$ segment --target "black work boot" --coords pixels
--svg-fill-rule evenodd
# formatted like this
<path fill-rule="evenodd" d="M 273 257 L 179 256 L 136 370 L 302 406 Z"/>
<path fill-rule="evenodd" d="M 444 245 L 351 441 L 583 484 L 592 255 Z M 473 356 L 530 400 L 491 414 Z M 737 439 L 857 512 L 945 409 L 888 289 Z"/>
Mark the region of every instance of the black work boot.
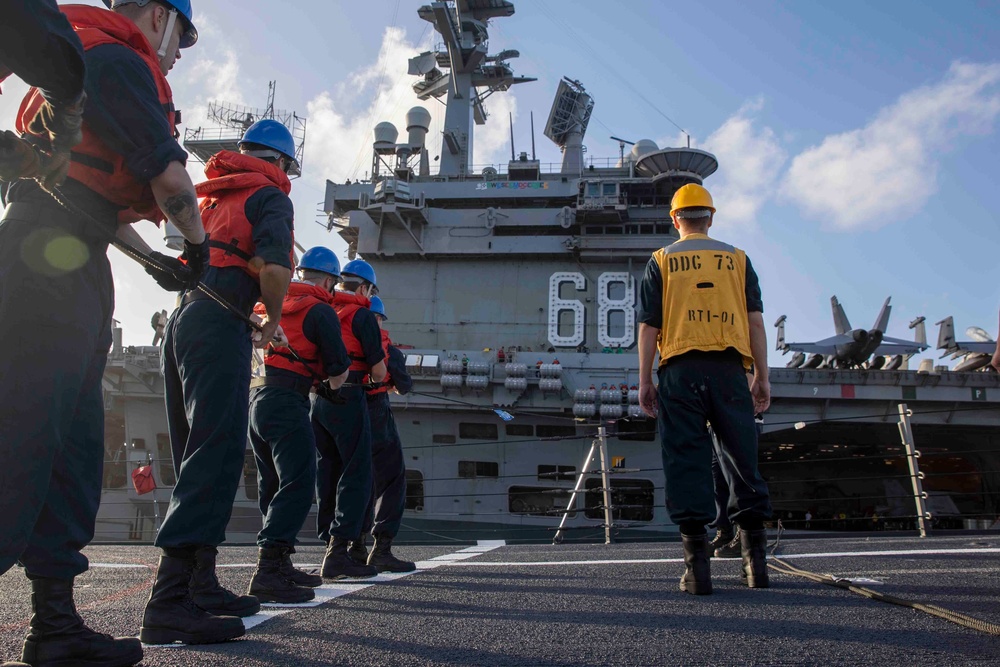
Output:
<path fill-rule="evenodd" d="M 395 557 L 391 552 L 392 537 L 386 534 L 379 534 L 375 536 L 375 542 L 371 553 L 369 556 L 367 564 L 374 567 L 380 572 L 411 572 L 417 569 L 414 562 L 404 561 Z"/>
<path fill-rule="evenodd" d="M 258 613 L 260 609 L 259 601 L 254 596 L 239 596 L 222 587 L 218 580 L 215 572 L 218 549 L 209 545 L 198 549 L 195 554 L 195 567 L 190 580 L 191 597 L 198 606 L 213 615 L 246 617 Z"/>
<path fill-rule="evenodd" d="M 721 528 L 717 530 L 715 537 L 709 542 L 709 556 L 711 557 L 717 549 L 723 547 L 733 540 L 734 536 L 734 532 L 731 527 L 725 529 Z"/>
<path fill-rule="evenodd" d="M 366 545 L 366 534 L 363 533 L 358 539 L 349 541 L 348 546 L 348 554 L 356 563 L 363 564 L 367 564 L 369 558 L 369 554 Z"/>
<path fill-rule="evenodd" d="M 261 602 L 292 604 L 304 603 L 314 599 L 315 594 L 312 588 L 298 586 L 282 572 L 282 556 L 287 554 L 287 548 L 260 548 L 258 564 L 251 580 L 248 591 L 249 595 L 255 597 Z"/>
<path fill-rule="evenodd" d="M 32 615 L 27 636 L 24 641 L 21 660 L 33 667 L 79 666 L 128 667 L 143 660 L 143 650 L 138 640 L 133 638 L 117 638 L 95 632 L 86 626 L 76 610 L 73 598 L 73 579 L 33 578 L 31 582 L 31 595 Z"/>
<path fill-rule="evenodd" d="M 741 529 L 737 527 L 732 537 L 729 541 L 714 549 L 714 556 L 720 558 L 735 558 L 740 556 L 741 552 Z"/>
<path fill-rule="evenodd" d="M 742 576 L 749 588 L 769 588 L 769 578 L 766 561 L 767 534 L 765 529 L 751 531 L 741 530 Z"/>
<path fill-rule="evenodd" d="M 283 553 L 281 566 L 283 574 L 298 586 L 302 586 L 314 588 L 322 585 L 323 581 L 321 576 L 317 574 L 313 574 L 296 568 L 291 561 L 290 554 L 294 552 L 294 548 L 290 548 Z"/>
<path fill-rule="evenodd" d="M 233 616 L 219 616 L 213 615 L 196 605 L 191 597 L 189 585 L 195 565 L 194 558 L 180 558 L 163 555 L 160 559 L 154 584 L 144 612 L 139 638 L 143 642 L 149 644 L 171 644 L 177 642 L 185 644 L 203 644 L 224 642 L 244 635 L 245 629 L 241 619 Z"/>
<path fill-rule="evenodd" d="M 707 535 L 692 536 L 682 535 L 682 539 L 684 551 L 685 573 L 680 580 L 680 590 L 695 595 L 708 595 L 712 593 L 712 588 Z"/>
<path fill-rule="evenodd" d="M 375 576 L 378 572 L 375 567 L 357 563 L 350 557 L 347 551 L 348 540 L 338 537 L 331 537 L 323 562 L 321 574 L 324 579 L 340 579 L 346 577 L 363 578 Z"/>

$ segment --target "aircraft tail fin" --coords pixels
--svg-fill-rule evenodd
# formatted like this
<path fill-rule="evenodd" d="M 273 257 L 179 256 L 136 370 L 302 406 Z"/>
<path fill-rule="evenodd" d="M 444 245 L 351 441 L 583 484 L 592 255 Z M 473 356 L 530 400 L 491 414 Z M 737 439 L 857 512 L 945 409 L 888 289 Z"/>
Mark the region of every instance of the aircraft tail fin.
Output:
<path fill-rule="evenodd" d="M 957 348 L 954 330 L 953 316 L 949 316 L 938 322 L 939 330 L 937 345 L 937 349 L 948 350 L 952 350 Z"/>
<path fill-rule="evenodd" d="M 776 343 L 775 349 L 781 351 L 786 351 L 785 332 L 785 322 L 787 318 L 786 314 L 779 317 L 774 326 L 777 328 Z"/>
<path fill-rule="evenodd" d="M 873 326 L 873 330 L 876 330 L 885 333 L 888 326 L 889 317 L 891 312 L 891 304 L 890 306 L 891 295 L 885 301 Z"/>
<path fill-rule="evenodd" d="M 920 316 L 910 322 L 909 327 L 911 329 L 915 329 L 914 340 L 918 345 L 927 346 L 925 322 L 926 317 Z"/>
<path fill-rule="evenodd" d="M 852 327 L 843 309 L 836 296 L 835 295 L 831 297 L 831 304 L 835 329 L 835 333 L 839 335 L 846 333 L 852 330 Z"/>

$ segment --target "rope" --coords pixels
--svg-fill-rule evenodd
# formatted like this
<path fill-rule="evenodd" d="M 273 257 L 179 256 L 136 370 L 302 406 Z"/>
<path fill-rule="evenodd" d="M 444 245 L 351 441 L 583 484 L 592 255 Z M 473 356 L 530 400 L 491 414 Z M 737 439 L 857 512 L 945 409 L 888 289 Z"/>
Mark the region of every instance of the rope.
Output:
<path fill-rule="evenodd" d="M 58 188 L 53 188 L 50 194 L 55 201 L 68 212 L 83 219 L 92 225 L 103 234 L 108 242 L 116 247 L 127 256 L 141 264 L 166 272 L 171 273 L 170 269 L 133 246 L 104 230 L 104 225 L 74 203 Z M 223 297 L 202 282 L 198 282 L 197 288 L 232 314 L 247 324 L 255 331 L 261 331 L 261 326 Z"/>
<path fill-rule="evenodd" d="M 935 605 L 918 602 L 897 597 L 852 584 L 849 580 L 828 575 L 822 575 L 799 568 L 775 556 L 783 529 L 779 520 L 778 525 L 778 533 L 771 551 L 769 566 L 773 570 L 782 574 L 802 577 L 821 584 L 837 587 L 876 601 L 915 609 L 962 626 L 995 636 L 1000 636 L 1000 624 L 993 623 Z"/>

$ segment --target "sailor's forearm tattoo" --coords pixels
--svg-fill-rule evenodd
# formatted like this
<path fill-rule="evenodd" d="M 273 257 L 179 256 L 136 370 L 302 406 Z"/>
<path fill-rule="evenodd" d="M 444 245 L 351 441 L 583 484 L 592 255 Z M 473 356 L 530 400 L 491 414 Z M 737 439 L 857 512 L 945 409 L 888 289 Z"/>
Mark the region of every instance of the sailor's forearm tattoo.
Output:
<path fill-rule="evenodd" d="M 182 232 L 198 228 L 201 222 L 197 199 L 193 192 L 185 192 L 167 198 L 164 203 L 164 212 L 169 220 L 177 226 Z"/>

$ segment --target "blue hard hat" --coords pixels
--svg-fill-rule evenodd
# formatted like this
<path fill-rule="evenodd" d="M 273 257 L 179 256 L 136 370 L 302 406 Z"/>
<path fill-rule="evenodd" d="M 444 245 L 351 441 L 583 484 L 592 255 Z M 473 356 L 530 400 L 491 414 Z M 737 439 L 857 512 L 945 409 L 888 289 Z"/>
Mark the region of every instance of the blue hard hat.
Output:
<path fill-rule="evenodd" d="M 295 159 L 295 143 L 290 131 L 279 121 L 272 119 L 263 119 L 256 122 L 247 129 L 239 143 L 254 143 L 277 151 L 291 159 Z"/>
<path fill-rule="evenodd" d="M 163 4 L 176 10 L 184 25 L 186 31 L 182 34 L 179 46 L 181 48 L 188 48 L 194 45 L 198 39 L 198 33 L 193 23 L 193 13 L 191 0 L 157 0 Z M 127 4 L 137 4 L 141 7 L 147 5 L 151 0 L 102 0 L 110 9 Z"/>
<path fill-rule="evenodd" d="M 376 275 L 373 267 L 364 260 L 356 259 L 347 263 L 343 268 L 342 275 L 349 274 L 360 278 L 377 287 Z"/>
<path fill-rule="evenodd" d="M 341 268 L 339 260 L 333 251 L 325 247 L 319 246 L 310 249 L 303 254 L 297 268 L 322 272 L 337 277 L 341 275 Z"/>
<path fill-rule="evenodd" d="M 384 304 L 380 297 L 376 296 L 372 296 L 370 300 L 370 305 L 369 309 L 371 312 L 381 316 L 384 319 L 388 319 L 385 310 Z"/>

